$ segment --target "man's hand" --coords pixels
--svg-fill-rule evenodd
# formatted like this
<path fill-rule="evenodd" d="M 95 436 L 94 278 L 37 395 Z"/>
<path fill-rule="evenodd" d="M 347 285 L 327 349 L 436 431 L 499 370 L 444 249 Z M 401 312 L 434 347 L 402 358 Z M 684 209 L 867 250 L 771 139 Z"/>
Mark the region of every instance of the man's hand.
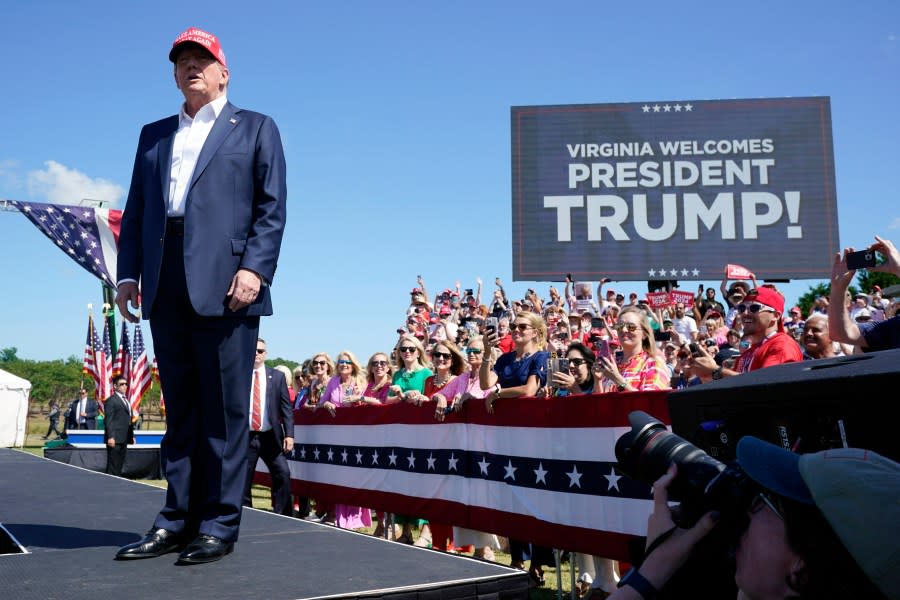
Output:
<path fill-rule="evenodd" d="M 900 277 L 900 253 L 891 241 L 882 238 L 876 235 L 876 243 L 870 246 L 870 250 L 874 250 L 882 254 L 885 259 L 884 263 L 868 270 L 875 271 L 891 273 Z"/>
<path fill-rule="evenodd" d="M 291 437 L 285 437 L 283 444 L 283 451 L 285 454 L 289 454 L 292 452 L 294 445 L 294 439 Z"/>
<path fill-rule="evenodd" d="M 237 271 L 234 276 L 227 294 L 230 299 L 228 307 L 231 311 L 238 311 L 250 305 L 257 299 L 262 282 L 260 275 L 250 270 L 241 268 Z"/>
<path fill-rule="evenodd" d="M 107 441 L 107 446 L 111 448 L 114 448 L 115 446 L 115 439 L 113 438 L 109 438 Z"/>
<path fill-rule="evenodd" d="M 139 310 L 140 306 L 140 300 L 139 291 L 137 283 L 131 281 L 122 283 L 118 287 L 115 302 L 123 318 L 132 323 L 140 322 L 138 316 L 129 311 L 128 304 Z"/>

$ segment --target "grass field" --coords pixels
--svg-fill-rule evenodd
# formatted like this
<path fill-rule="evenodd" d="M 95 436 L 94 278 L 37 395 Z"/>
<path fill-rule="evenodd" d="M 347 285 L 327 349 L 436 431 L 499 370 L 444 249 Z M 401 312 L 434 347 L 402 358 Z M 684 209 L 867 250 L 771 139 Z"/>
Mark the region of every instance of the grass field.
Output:
<path fill-rule="evenodd" d="M 557 597 L 561 594 L 567 596 L 571 595 L 571 577 L 570 564 L 567 559 L 562 563 L 559 580 L 561 584 L 558 590 L 556 568 L 544 567 L 545 586 L 531 590 L 531 600 L 550 600 Z M 44 441 L 41 437 L 47 430 L 48 424 L 46 417 L 34 416 L 29 418 L 27 429 L 26 444 L 23 450 L 42 457 Z M 253 506 L 258 509 L 271 510 L 271 498 L 269 489 L 255 484 L 252 489 Z M 510 565 L 510 555 L 495 550 L 495 561 L 499 564 Z M 165 488 L 166 480 L 140 480 L 141 482 Z M 164 429 L 163 423 L 149 423 L 151 429 Z M 374 526 L 363 531 L 371 534 L 374 530 Z"/>

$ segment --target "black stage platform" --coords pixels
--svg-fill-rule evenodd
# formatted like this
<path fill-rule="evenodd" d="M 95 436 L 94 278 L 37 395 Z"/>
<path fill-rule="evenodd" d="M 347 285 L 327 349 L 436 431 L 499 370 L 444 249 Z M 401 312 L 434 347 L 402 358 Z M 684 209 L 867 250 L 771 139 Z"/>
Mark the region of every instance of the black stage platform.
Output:
<path fill-rule="evenodd" d="M 216 599 L 264 598 L 268 600 L 327 598 L 388 598 L 392 600 L 527 599 L 527 574 L 494 564 L 382 540 L 365 535 L 256 510 L 246 510 L 242 521 L 241 536 L 233 554 L 208 565 L 175 566 L 176 554 L 141 561 L 114 561 L 113 556 L 119 546 L 139 539 L 150 525 L 164 498 L 164 489 L 83 469 L 9 449 L 0 449 L 0 523 L 27 553 L 0 554 L 0 598 L 12 600 L 94 600 L 112 597 L 145 600 L 165 598 Z"/>

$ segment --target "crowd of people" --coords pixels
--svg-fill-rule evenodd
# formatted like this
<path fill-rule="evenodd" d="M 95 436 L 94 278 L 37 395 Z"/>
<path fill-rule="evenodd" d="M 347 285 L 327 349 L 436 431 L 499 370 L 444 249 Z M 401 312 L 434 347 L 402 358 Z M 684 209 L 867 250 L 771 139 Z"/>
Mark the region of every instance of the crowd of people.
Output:
<path fill-rule="evenodd" d="M 831 297 L 818 299 L 806 316 L 797 305 L 785 311 L 785 298 L 774 285 L 748 280 L 722 280 L 718 297 L 714 288 L 699 287 L 692 301 L 654 307 L 634 291 L 626 295 L 609 288 L 610 279 L 603 278 L 595 285 L 566 278 L 562 293 L 553 285 L 544 300 L 531 288 L 521 300 L 510 299 L 498 277 L 492 295 L 483 303 L 481 279 L 475 289 L 447 288 L 430 298 L 421 275 L 410 293 L 405 328 L 400 328 L 392 350 L 373 354 L 364 365 L 347 349 L 333 358 L 321 351 L 295 368 L 289 380 L 295 410 L 328 411 L 365 403 L 408 403 L 433 409 L 436 421 L 470 401 L 483 402 L 490 413 L 496 403 L 527 396 L 548 397 L 684 388 L 784 363 L 825 358 L 900 346 L 897 336 L 900 302 L 884 298 L 879 287 L 851 298 L 846 289 L 854 273 L 846 268 L 846 253 L 835 257 Z M 375 533 L 420 546 L 456 551 L 468 549 L 481 557 L 491 557 L 500 542 L 496 537 L 398 514 L 394 532 L 386 531 L 382 514 Z M 603 597 L 615 591 L 619 576 L 614 560 L 578 556 L 578 595 Z M 542 568 L 553 562 L 551 550 L 511 538 L 503 548 L 510 553 L 512 566 L 523 568 L 530 557 L 529 573 L 535 586 L 543 582 Z M 371 526 L 370 511 L 362 507 L 316 505 L 316 510 L 298 502 L 298 510 L 344 527 L 357 528 Z M 900 275 L 900 257 L 891 242 L 878 238 L 872 248 L 884 256 L 882 270 Z"/>

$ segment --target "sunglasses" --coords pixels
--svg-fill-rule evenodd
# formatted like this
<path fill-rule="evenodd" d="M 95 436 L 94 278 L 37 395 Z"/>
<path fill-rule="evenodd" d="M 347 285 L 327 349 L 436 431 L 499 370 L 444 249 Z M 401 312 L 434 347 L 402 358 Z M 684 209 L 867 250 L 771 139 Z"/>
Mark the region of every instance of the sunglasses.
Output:
<path fill-rule="evenodd" d="M 349 360 L 345 360 L 341 359 L 343 360 L 338 360 L 337 363 L 339 365 L 350 365 L 353 363 Z"/>
<path fill-rule="evenodd" d="M 447 352 L 443 352 L 433 351 L 432 353 L 433 359 L 437 360 L 438 359 L 446 360 L 450 360 L 451 356 L 452 356 L 451 353 Z"/>
<path fill-rule="evenodd" d="M 327 361 L 321 360 L 317 360 L 319 361 L 313 361 L 312 365 L 313 364 L 315 366 L 323 366 L 327 365 Z"/>
<path fill-rule="evenodd" d="M 747 304 L 741 303 L 736 306 L 736 311 L 740 314 L 747 312 L 754 314 L 764 311 L 775 312 L 774 309 L 769 308 L 764 305 L 756 303 L 751 304 Z"/>
<path fill-rule="evenodd" d="M 467 354 L 473 354 L 477 355 L 482 353 L 483 351 L 482 349 L 474 348 L 467 348 L 466 351 Z"/>
<path fill-rule="evenodd" d="M 615 324 L 615 328 L 617 331 L 621 331 L 625 329 L 630 332 L 634 332 L 638 330 L 639 325 L 634 323 L 628 322 L 619 322 Z"/>
<path fill-rule="evenodd" d="M 389 364 L 387 363 L 389 362 L 382 360 L 378 361 L 373 361 L 369 364 L 373 367 L 385 367 Z"/>
<path fill-rule="evenodd" d="M 528 324 L 520 323 L 515 324 L 511 325 L 511 329 L 514 330 L 521 332 L 527 331 L 527 330 L 532 328 L 532 326 Z"/>
<path fill-rule="evenodd" d="M 586 363 L 587 361 L 586 359 L 580 358 L 571 358 L 567 360 L 569 360 L 569 364 L 572 366 L 580 366 Z"/>
<path fill-rule="evenodd" d="M 766 506 L 773 511 L 776 516 L 783 521 L 785 518 L 782 512 L 778 508 L 769 495 L 764 492 L 761 492 L 756 495 L 751 503 L 749 510 L 751 514 L 755 514 L 762 510 L 763 506 Z"/>
<path fill-rule="evenodd" d="M 116 383 L 116 387 L 120 387 L 127 386 L 127 383 L 125 382 L 121 382 L 117 384 Z"/>
<path fill-rule="evenodd" d="M 402 353 L 414 353 L 417 351 L 415 347 L 411 347 L 403 346 L 405 347 L 400 347 L 399 350 Z"/>
<path fill-rule="evenodd" d="M 264 349 L 257 348 L 256 351 L 257 354 L 262 354 L 266 352 L 266 349 L 262 348 Z"/>
<path fill-rule="evenodd" d="M 304 377 L 300 375 L 297 375 L 293 377 L 296 380 L 300 380 Z"/>

